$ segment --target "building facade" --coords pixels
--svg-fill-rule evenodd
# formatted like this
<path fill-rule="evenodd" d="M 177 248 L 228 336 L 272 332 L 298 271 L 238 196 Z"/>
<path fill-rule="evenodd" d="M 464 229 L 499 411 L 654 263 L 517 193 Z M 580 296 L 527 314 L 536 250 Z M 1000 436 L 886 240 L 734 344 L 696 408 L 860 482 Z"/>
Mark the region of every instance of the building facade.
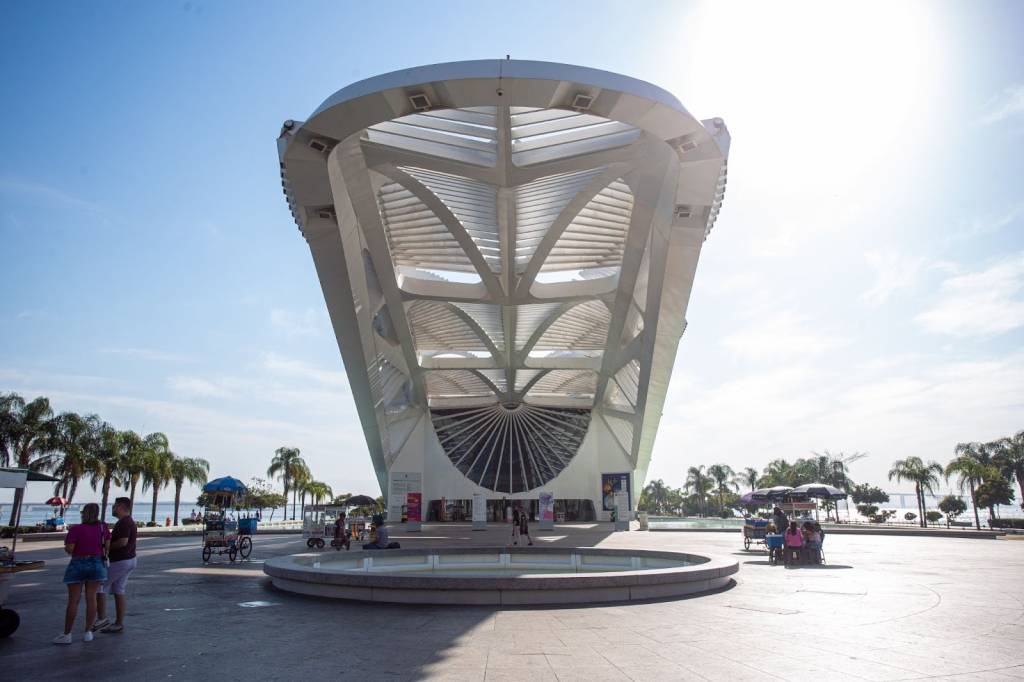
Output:
<path fill-rule="evenodd" d="M 386 74 L 350 85 L 328 98 L 305 122 L 285 121 L 278 142 L 282 183 L 289 207 L 311 251 L 376 472 L 394 520 L 403 512 L 407 492 L 419 493 L 422 520 L 465 518 L 473 494 L 483 495 L 496 516 L 510 500 L 535 501 L 540 491 L 554 493 L 556 514 L 567 521 L 606 518 L 614 492 L 627 492 L 634 509 L 650 460 L 700 251 L 715 221 L 724 195 L 729 134 L 721 119 L 697 120 L 665 90 L 621 75 L 569 65 L 511 60 L 491 60 L 432 65 Z"/>

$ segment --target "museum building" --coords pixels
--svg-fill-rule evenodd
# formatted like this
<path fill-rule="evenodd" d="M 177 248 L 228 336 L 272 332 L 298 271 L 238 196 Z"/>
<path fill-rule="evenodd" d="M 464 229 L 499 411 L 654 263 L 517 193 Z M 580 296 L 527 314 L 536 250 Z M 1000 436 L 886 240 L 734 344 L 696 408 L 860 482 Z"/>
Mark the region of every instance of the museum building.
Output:
<path fill-rule="evenodd" d="M 278 140 L 282 184 L 291 212 L 310 248 L 371 457 L 394 522 L 408 514 L 424 521 L 468 519 L 473 496 L 487 500 L 490 518 L 499 517 L 510 499 L 534 509 L 540 492 L 552 493 L 560 521 L 606 519 L 616 493 L 625 493 L 633 510 L 646 474 L 680 338 L 700 251 L 714 224 L 723 200 L 730 137 L 722 119 L 697 120 L 670 93 L 638 79 L 578 66 L 506 59 L 461 62 L 406 69 L 354 83 L 332 95 L 304 121 L 285 121 Z"/>

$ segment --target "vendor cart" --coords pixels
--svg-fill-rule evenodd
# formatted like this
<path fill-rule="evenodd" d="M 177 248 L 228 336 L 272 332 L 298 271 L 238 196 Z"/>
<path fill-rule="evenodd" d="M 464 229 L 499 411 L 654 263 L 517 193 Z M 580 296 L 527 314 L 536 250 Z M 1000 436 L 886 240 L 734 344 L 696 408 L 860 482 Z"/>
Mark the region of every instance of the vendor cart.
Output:
<path fill-rule="evenodd" d="M 227 554 L 230 561 L 234 562 L 237 558 L 247 559 L 252 551 L 252 536 L 256 529 L 256 519 L 251 517 L 237 519 L 232 513 L 232 509 L 246 491 L 245 485 L 231 477 L 222 477 L 209 482 L 204 486 L 203 491 L 207 496 L 207 505 L 203 514 L 204 523 L 202 556 L 204 564 L 209 562 L 213 554 L 222 555 Z"/>
<path fill-rule="evenodd" d="M 307 505 L 303 513 L 303 538 L 310 549 L 323 549 L 328 542 L 337 550 L 341 549 L 343 542 L 335 540 L 335 525 L 340 515 L 345 512 L 345 506 L 329 505 Z M 351 532 L 346 527 L 345 535 Z"/>
<path fill-rule="evenodd" d="M 42 569 L 46 563 L 42 561 L 16 561 L 16 551 L 23 493 L 29 481 L 58 481 L 56 478 L 31 470 L 14 468 L 0 468 L 0 488 L 14 488 L 22 493 L 15 495 L 14 526 L 10 548 L 0 546 L 0 638 L 8 637 L 16 631 L 20 624 L 20 618 L 16 610 L 6 608 L 10 580 L 19 572 Z"/>
<path fill-rule="evenodd" d="M 764 546 L 767 529 L 769 523 L 768 519 L 750 518 L 744 519 L 743 532 L 743 545 L 745 550 L 749 550 L 752 544 Z"/>

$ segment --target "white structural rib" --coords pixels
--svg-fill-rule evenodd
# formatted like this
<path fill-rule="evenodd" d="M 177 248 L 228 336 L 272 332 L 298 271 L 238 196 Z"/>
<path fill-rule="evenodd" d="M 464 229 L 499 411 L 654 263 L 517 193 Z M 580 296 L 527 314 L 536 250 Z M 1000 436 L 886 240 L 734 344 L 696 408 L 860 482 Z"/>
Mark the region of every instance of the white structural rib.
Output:
<path fill-rule="evenodd" d="M 385 490 L 388 467 L 424 414 L 453 466 L 477 486 L 505 494 L 533 490 L 552 481 L 572 462 L 588 432 L 598 423 L 632 465 L 637 486 L 643 482 L 685 316 L 699 252 L 718 215 L 724 195 L 729 136 L 722 120 L 697 121 L 666 91 L 624 76 L 567 65 L 505 60 L 451 63 L 410 69 L 355 83 L 332 96 L 305 122 L 287 121 L 278 140 L 283 188 L 292 213 L 311 248 L 375 467 Z"/>

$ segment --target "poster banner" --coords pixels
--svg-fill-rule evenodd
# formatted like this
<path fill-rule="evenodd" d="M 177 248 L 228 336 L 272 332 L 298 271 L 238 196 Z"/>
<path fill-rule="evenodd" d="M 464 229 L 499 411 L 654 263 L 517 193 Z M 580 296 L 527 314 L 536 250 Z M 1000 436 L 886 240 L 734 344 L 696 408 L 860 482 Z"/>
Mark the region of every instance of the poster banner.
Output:
<path fill-rule="evenodd" d="M 542 522 L 554 522 L 554 497 L 552 492 L 539 492 L 539 520 Z"/>
<path fill-rule="evenodd" d="M 409 523 L 422 521 L 421 512 L 421 507 L 422 493 L 418 491 L 414 492 L 407 492 L 406 495 L 407 519 Z"/>
<path fill-rule="evenodd" d="M 627 473 L 606 473 L 601 475 L 601 489 L 602 509 L 606 512 L 611 512 L 615 507 L 615 494 L 621 492 L 626 494 L 627 498 L 627 508 L 631 500 L 631 476 Z"/>
<path fill-rule="evenodd" d="M 482 530 L 486 529 L 487 515 L 487 508 L 486 499 L 483 494 L 474 493 L 472 499 L 472 526 L 473 530 Z"/>
<path fill-rule="evenodd" d="M 408 531 L 420 531 L 420 518 L 413 519 L 409 513 L 408 504 L 408 494 L 413 493 L 421 493 L 422 474 L 418 472 L 391 472 L 390 493 L 388 497 L 388 521 L 392 523 L 406 522 Z"/>

